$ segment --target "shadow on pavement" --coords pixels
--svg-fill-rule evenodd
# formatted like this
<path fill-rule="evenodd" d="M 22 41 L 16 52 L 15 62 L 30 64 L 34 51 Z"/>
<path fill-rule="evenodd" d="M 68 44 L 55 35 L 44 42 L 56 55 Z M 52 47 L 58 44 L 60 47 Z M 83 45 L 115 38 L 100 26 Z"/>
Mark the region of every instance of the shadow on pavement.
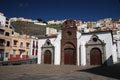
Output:
<path fill-rule="evenodd" d="M 119 64 L 115 64 L 111 66 L 100 66 L 87 69 L 82 70 L 78 70 L 78 72 L 82 72 L 81 71 L 95 74 L 108 77 L 118 79 L 120 79 L 120 62 Z"/>

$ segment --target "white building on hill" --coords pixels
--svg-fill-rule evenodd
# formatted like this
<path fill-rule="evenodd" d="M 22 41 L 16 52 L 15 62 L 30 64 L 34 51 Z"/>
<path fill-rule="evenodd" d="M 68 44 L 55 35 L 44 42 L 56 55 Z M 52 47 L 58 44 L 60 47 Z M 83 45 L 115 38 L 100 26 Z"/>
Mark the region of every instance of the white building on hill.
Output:
<path fill-rule="evenodd" d="M 0 13 L 0 26 L 5 27 L 9 27 L 10 26 L 10 22 L 8 18 L 5 17 L 3 13 Z"/>

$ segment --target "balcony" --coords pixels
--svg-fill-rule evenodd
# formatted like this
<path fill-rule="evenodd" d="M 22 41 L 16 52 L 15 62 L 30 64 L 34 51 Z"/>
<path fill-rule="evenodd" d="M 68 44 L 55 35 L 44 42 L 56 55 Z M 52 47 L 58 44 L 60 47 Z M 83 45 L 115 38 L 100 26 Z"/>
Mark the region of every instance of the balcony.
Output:
<path fill-rule="evenodd" d="M 1 29 L 0 30 L 0 34 L 3 35 L 4 35 L 5 30 Z"/>
<path fill-rule="evenodd" d="M 17 47 L 18 45 L 18 40 L 13 40 L 13 47 Z"/>
<path fill-rule="evenodd" d="M 5 44 L 0 42 L 0 46 L 3 46 L 1 47 L 5 46 Z"/>
<path fill-rule="evenodd" d="M 23 47 L 20 47 L 19 49 L 20 51 L 24 51 L 27 50 Z"/>
<path fill-rule="evenodd" d="M 0 49 L 5 49 L 5 45 L 0 43 Z"/>
<path fill-rule="evenodd" d="M 3 47 L 5 46 L 5 40 L 4 39 L 0 39 L 0 46 Z"/>
<path fill-rule="evenodd" d="M 23 42 L 20 42 L 20 48 L 25 48 L 25 45 L 24 47 Z"/>

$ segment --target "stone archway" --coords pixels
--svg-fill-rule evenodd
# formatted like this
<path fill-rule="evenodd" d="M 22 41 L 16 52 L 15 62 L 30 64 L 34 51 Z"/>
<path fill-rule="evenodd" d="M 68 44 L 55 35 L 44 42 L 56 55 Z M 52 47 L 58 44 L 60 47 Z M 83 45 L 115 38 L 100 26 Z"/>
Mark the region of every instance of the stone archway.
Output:
<path fill-rule="evenodd" d="M 44 64 L 51 64 L 52 62 L 51 63 L 52 59 L 52 55 L 50 50 L 46 50 L 44 53 Z"/>
<path fill-rule="evenodd" d="M 105 44 L 101 39 L 100 40 L 98 36 L 94 34 L 95 35 L 92 35 L 90 39 L 86 44 L 86 61 L 87 65 L 102 65 L 103 64 L 105 60 L 104 61 L 105 53 Z"/>
<path fill-rule="evenodd" d="M 91 48 L 90 55 L 90 64 L 93 65 L 101 65 L 102 63 L 102 54 L 99 48 L 93 48 L 92 50 Z"/>
<path fill-rule="evenodd" d="M 41 57 L 41 63 L 44 64 L 54 64 L 54 46 L 52 45 L 50 40 L 48 39 L 47 39 L 43 46 L 41 48 L 41 54 L 42 52 Z"/>
<path fill-rule="evenodd" d="M 69 43 L 67 43 L 66 45 L 65 43 L 64 50 L 64 64 L 71 65 L 75 65 L 76 63 L 76 53 L 75 49 L 73 45 Z"/>
<path fill-rule="evenodd" d="M 64 64 L 69 64 L 74 65 L 75 63 L 74 64 L 75 52 L 74 54 L 75 50 L 72 48 L 66 48 L 64 51 Z"/>

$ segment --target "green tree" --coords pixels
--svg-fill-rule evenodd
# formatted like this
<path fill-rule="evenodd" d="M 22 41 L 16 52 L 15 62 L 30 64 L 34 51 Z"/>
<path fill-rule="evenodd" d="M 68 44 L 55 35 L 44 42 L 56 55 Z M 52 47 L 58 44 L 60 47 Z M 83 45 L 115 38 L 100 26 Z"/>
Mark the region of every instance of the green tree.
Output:
<path fill-rule="evenodd" d="M 42 22 L 44 21 L 40 18 L 38 18 L 37 21 Z"/>

